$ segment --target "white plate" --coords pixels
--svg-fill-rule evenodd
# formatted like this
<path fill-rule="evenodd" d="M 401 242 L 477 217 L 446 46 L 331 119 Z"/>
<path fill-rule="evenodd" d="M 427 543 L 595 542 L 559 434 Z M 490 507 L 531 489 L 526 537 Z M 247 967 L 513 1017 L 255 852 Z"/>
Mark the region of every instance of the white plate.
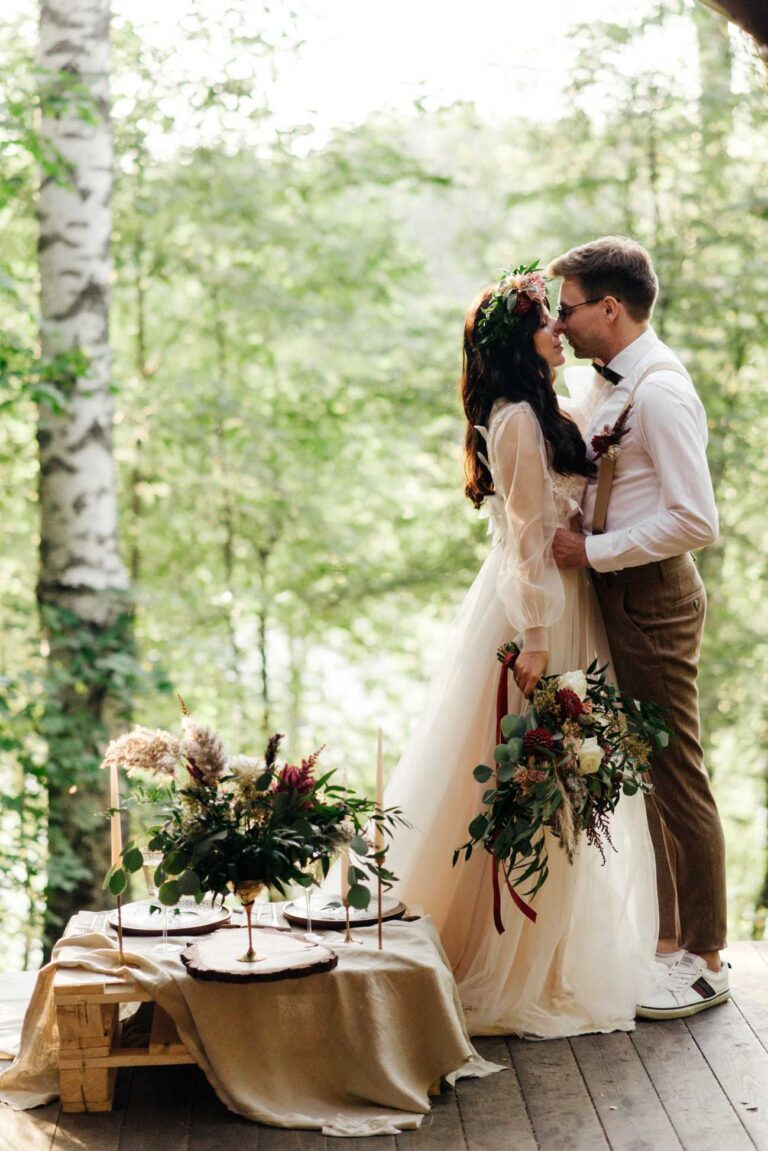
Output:
<path fill-rule="evenodd" d="M 213 908 L 204 902 L 198 905 L 185 903 L 168 909 L 168 935 L 190 935 L 201 934 L 213 931 L 230 920 L 230 912 L 225 908 L 218 907 Z M 158 936 L 163 934 L 163 911 L 159 902 L 144 900 L 123 905 L 122 910 L 123 930 L 125 934 Z M 109 915 L 109 922 L 112 927 L 117 928 L 117 910 Z M 152 912 L 151 907 L 160 909 Z"/>
<path fill-rule="evenodd" d="M 343 926 L 346 922 L 346 911 L 342 904 L 340 895 L 333 893 L 313 893 L 310 903 L 312 923 L 327 926 Z M 350 908 L 350 922 L 360 926 L 376 924 L 378 917 L 378 899 L 374 894 L 368 907 L 363 910 Z M 305 897 L 301 897 L 284 906 L 283 913 L 288 922 L 305 926 L 307 921 Z M 400 918 L 406 911 L 405 905 L 394 897 L 385 894 L 382 899 L 382 919 Z"/>

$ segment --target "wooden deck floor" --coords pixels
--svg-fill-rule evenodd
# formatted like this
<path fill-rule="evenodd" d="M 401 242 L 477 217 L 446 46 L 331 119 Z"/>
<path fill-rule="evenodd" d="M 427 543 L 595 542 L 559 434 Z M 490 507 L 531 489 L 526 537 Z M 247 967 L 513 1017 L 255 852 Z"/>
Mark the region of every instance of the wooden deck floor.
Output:
<path fill-rule="evenodd" d="M 120 1073 L 116 1108 L 111 1114 L 63 1115 L 56 1104 L 23 1114 L 0 1109 L 0 1151 L 328 1151 L 346 1145 L 360 1151 L 594 1151 L 601 1149 L 671 1151 L 739 1151 L 750 1148 L 768 1149 L 768 943 L 739 943 L 731 949 L 733 1000 L 685 1021 L 641 1022 L 635 1032 L 534 1043 L 515 1039 L 480 1040 L 477 1045 L 485 1056 L 510 1066 L 510 1072 L 458 1083 L 458 1089 L 440 1097 L 420 1130 L 399 1136 L 351 1141 L 325 1138 L 315 1133 L 262 1127 L 226 1112 L 197 1068 L 173 1067 Z"/>

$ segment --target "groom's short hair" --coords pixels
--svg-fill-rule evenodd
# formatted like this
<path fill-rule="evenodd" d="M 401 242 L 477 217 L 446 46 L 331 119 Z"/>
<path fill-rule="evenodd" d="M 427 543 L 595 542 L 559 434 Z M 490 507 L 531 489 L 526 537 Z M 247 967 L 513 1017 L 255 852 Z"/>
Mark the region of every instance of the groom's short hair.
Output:
<path fill-rule="evenodd" d="M 588 297 L 614 296 L 623 302 L 629 315 L 638 322 L 650 319 L 658 292 L 658 281 L 649 253 L 642 245 L 627 237 L 605 236 L 571 249 L 551 262 L 547 270 L 550 276 L 577 279 Z"/>

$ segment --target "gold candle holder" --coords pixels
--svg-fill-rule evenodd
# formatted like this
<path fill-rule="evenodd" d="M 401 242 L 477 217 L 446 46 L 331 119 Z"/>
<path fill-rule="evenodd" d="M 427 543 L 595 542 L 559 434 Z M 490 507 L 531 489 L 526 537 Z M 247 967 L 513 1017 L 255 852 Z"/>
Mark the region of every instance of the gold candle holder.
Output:
<path fill-rule="evenodd" d="M 117 896 L 117 919 L 118 941 L 118 947 L 119 961 L 121 965 L 125 965 L 125 958 L 123 948 L 123 935 L 122 912 L 122 896 Z"/>

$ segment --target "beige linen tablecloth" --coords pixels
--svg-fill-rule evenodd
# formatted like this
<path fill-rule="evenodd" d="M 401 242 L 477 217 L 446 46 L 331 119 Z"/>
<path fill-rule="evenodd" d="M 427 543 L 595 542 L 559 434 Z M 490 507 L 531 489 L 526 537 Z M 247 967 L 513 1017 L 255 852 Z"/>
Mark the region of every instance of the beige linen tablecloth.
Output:
<path fill-rule="evenodd" d="M 57 944 L 51 963 L 41 971 L 24 1022 L 19 1056 L 0 1076 L 0 1100 L 20 1109 L 45 1103 L 58 1093 L 52 986 L 57 967 L 77 967 L 131 977 L 175 1020 L 180 1036 L 224 1104 L 234 1112 L 273 1126 L 321 1129 L 325 1134 L 354 1136 L 391 1133 L 419 1126 L 429 1109 L 428 1088 L 437 1078 L 489 1074 L 504 1068 L 480 1059 L 469 1041 L 455 984 L 432 922 L 424 919 L 410 923 L 389 923 L 385 930 L 385 951 L 376 949 L 377 928 L 355 929 L 364 944 L 344 944 L 341 936 L 330 939 L 340 961 L 334 972 L 272 983 L 238 985 L 201 982 L 190 977 L 177 957 L 159 957 L 148 952 L 152 941 L 127 941 L 129 970 L 121 969 L 113 942 L 103 935 L 89 935 Z"/>

